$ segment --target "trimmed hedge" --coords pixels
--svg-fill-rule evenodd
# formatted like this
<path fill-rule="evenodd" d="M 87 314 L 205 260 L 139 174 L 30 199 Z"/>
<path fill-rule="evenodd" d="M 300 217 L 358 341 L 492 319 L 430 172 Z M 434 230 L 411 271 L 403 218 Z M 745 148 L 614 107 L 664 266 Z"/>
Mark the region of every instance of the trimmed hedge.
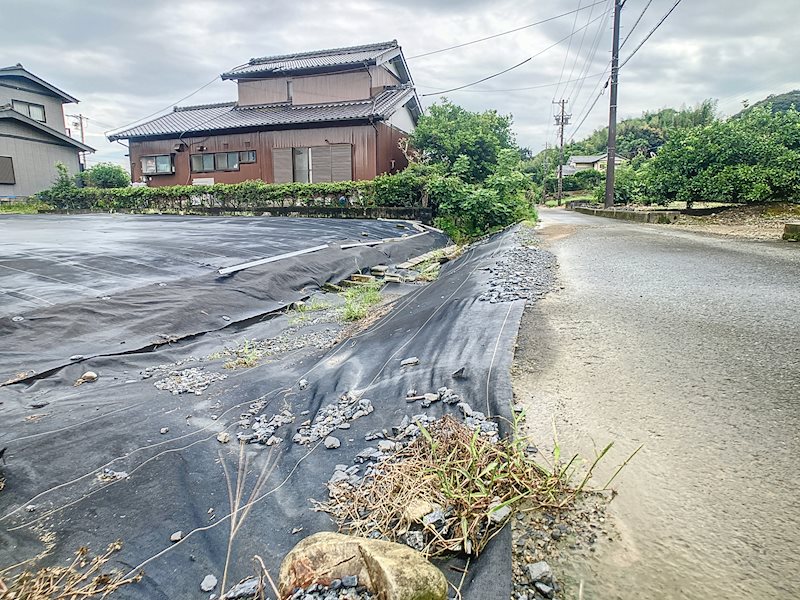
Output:
<path fill-rule="evenodd" d="M 216 184 L 209 186 L 128 187 L 106 189 L 57 185 L 36 195 L 37 199 L 58 209 L 143 212 L 153 210 L 176 211 L 189 211 L 195 208 L 217 208 L 221 210 L 242 210 L 271 207 L 312 206 L 347 206 L 354 207 L 389 206 L 409 207 L 421 206 L 425 181 L 423 177 L 415 173 L 404 172 L 394 175 L 383 175 L 369 181 L 354 181 L 308 184 L 301 183 L 269 184 L 259 180 L 247 181 L 236 184 Z"/>

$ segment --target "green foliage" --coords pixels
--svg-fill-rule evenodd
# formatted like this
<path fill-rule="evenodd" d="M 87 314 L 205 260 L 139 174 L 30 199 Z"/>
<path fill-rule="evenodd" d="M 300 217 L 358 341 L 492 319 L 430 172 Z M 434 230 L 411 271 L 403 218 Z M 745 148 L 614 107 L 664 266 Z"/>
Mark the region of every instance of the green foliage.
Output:
<path fill-rule="evenodd" d="M 656 151 L 669 139 L 673 132 L 692 127 L 707 125 L 715 121 L 716 101 L 708 99 L 693 107 L 684 107 L 680 109 L 666 108 L 653 112 L 646 111 L 639 117 L 621 121 L 618 126 L 617 139 L 617 153 L 628 159 L 640 154 L 648 155 Z M 606 153 L 608 137 L 607 126 L 597 130 L 583 140 L 569 145 L 565 149 L 565 161 L 571 155 L 593 155 Z"/>
<path fill-rule="evenodd" d="M 411 145 L 422 154 L 423 162 L 438 166 L 442 175 L 456 176 L 468 183 L 481 183 L 491 175 L 502 150 L 514 150 L 519 160 L 520 150 L 516 147 L 511 127 L 511 116 L 502 116 L 492 109 L 481 113 L 471 112 L 444 99 L 440 103 L 432 105 L 420 119 L 411 138 Z"/>
<path fill-rule="evenodd" d="M 781 94 L 770 94 L 765 98 L 751 105 L 745 100 L 745 108 L 731 118 L 738 118 L 755 109 L 759 108 L 768 107 L 773 113 L 780 112 L 787 112 L 792 106 L 800 111 L 800 90 L 794 90 Z"/>
<path fill-rule="evenodd" d="M 381 298 L 380 292 L 382 285 L 380 282 L 373 282 L 348 288 L 339 294 L 344 298 L 344 304 L 341 310 L 342 319 L 346 321 L 354 321 L 359 320 L 367 316 L 371 307 L 380 302 Z"/>
<path fill-rule="evenodd" d="M 0 202 L 0 214 L 37 214 L 39 211 L 51 209 L 53 207 L 37 201 L 26 201 L 24 202 Z"/>
<path fill-rule="evenodd" d="M 79 175 L 85 186 L 100 188 L 116 188 L 129 186 L 131 181 L 128 173 L 122 166 L 111 163 L 99 163 L 86 170 Z"/>
<path fill-rule="evenodd" d="M 644 182 L 638 171 L 629 165 L 618 165 L 615 170 L 614 200 L 615 204 L 641 204 L 646 203 L 647 199 Z M 594 201 L 597 203 L 603 203 L 605 199 L 605 178 L 603 177 L 603 181 L 594 190 Z"/>
<path fill-rule="evenodd" d="M 800 199 L 800 113 L 793 109 L 776 113 L 767 106 L 753 109 L 737 118 L 677 132 L 652 159 L 638 171 L 650 199 L 658 203 L 666 204 L 673 201 L 713 201 L 737 203 Z"/>
<path fill-rule="evenodd" d="M 418 175 L 401 173 L 396 175 L 382 176 L 371 181 L 354 181 L 308 184 L 301 183 L 271 184 L 258 180 L 232 184 L 217 184 L 209 186 L 186 186 L 98 188 L 91 187 L 77 188 L 64 169 L 54 186 L 36 195 L 38 199 L 60 209 L 82 209 L 106 211 L 121 210 L 135 212 L 157 211 L 178 212 L 188 211 L 198 207 L 237 210 L 290 206 L 420 206 L 421 186 Z"/>
<path fill-rule="evenodd" d="M 383 206 L 397 206 L 408 207 L 419 206 L 425 187 L 425 176 L 428 170 L 423 165 L 411 164 L 408 168 L 394 175 L 380 175 L 373 180 L 376 201 Z"/>
<path fill-rule="evenodd" d="M 497 163 L 483 185 L 465 182 L 460 177 L 433 175 L 428 178 L 427 192 L 438 216 L 437 225 L 459 244 L 521 220 L 536 218 L 532 206 L 534 189 L 531 181 L 520 169 L 519 154 L 507 148 L 499 153 Z"/>

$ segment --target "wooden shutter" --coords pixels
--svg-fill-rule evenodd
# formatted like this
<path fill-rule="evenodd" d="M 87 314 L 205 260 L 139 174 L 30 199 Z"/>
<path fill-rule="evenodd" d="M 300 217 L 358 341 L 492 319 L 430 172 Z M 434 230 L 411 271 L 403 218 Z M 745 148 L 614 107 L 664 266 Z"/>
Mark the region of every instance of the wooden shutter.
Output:
<path fill-rule="evenodd" d="M 272 148 L 273 170 L 273 183 L 288 183 L 293 181 L 293 173 L 292 148 Z"/>
<path fill-rule="evenodd" d="M 0 156 L 0 184 L 8 184 L 12 185 L 15 184 L 15 180 L 12 157 Z"/>
<path fill-rule="evenodd" d="M 331 160 L 331 181 L 348 181 L 352 180 L 352 144 L 334 144 L 330 146 Z"/>
<path fill-rule="evenodd" d="M 312 183 L 331 182 L 331 150 L 329 145 L 324 146 L 316 146 L 311 148 L 312 178 Z"/>

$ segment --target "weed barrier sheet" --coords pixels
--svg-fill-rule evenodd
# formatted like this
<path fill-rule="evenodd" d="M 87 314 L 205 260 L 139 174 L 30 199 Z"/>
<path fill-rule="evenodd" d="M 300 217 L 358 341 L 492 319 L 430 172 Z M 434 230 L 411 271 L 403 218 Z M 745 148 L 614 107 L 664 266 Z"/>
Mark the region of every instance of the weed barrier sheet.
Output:
<path fill-rule="evenodd" d="M 227 587 L 255 572 L 252 557 L 260 555 L 275 578 L 282 558 L 302 537 L 335 527 L 325 513 L 313 511 L 312 499 L 327 500 L 327 483 L 337 464 L 353 465 L 357 454 L 377 442 L 364 440 L 367 433 L 398 425 L 405 415 L 458 413 L 456 407 L 438 402 L 426 409 L 406 402 L 406 391 L 433 392 L 446 385 L 472 406 L 497 420 L 505 434 L 513 417 L 509 369 L 525 299 L 493 303 L 477 299 L 489 288 L 492 267 L 515 242 L 510 230 L 471 247 L 457 260 L 445 264 L 438 279 L 428 285 L 390 284 L 386 291 L 401 293 L 389 311 L 365 329 L 324 352 L 303 350 L 249 369 L 230 370 L 201 394 L 170 395 L 139 375 L 147 367 L 184 359 L 203 345 L 202 331 L 230 326 L 240 334 L 264 315 L 304 296 L 309 289 L 377 263 L 395 263 L 443 243 L 433 234 L 383 246 L 317 253 L 235 274 L 235 285 L 209 277 L 166 299 L 134 290 L 115 312 L 99 312 L 78 301 L 60 319 L 54 314 L 33 322 L 26 338 L 4 326 L 3 372 L 14 364 L 33 364 L 42 375 L 0 389 L 0 447 L 7 446 L 6 487 L 0 494 L 0 568 L 31 558 L 49 547 L 51 553 L 38 564 L 64 564 L 81 545 L 99 552 L 117 538 L 124 543 L 114 565 L 125 572 L 144 571 L 143 581 L 118 590 L 114 597 L 144 599 L 207 598 L 198 585 L 208 573 L 221 580 L 230 539 L 231 509 L 224 468 L 236 484 L 241 415 L 254 405 L 266 419 L 287 409 L 296 420 L 275 429 L 275 445 L 248 444 L 241 506 L 250 509 L 232 542 Z M 468 565 L 461 558 L 439 566 L 467 600 L 511 597 L 511 534 L 508 526 Z M 304 446 L 292 441 L 301 423 L 348 392 L 370 399 L 375 411 L 351 422 L 351 428 L 335 432 L 342 446 L 328 450 L 321 440 Z M 88 368 L 100 374 L 97 381 L 73 387 L 73 382 Z M 148 347 L 160 331 L 176 341 Z M 76 364 L 62 360 L 75 353 L 89 357 Z M 402 359 L 417 356 L 420 364 L 401 367 Z M 260 487 L 256 481 L 264 469 L 271 474 Z M 217 439 L 225 431 L 232 437 L 229 444 Z M 170 542 L 171 534 L 183 532 L 179 542 Z M 463 379 L 451 377 L 463 367 Z"/>

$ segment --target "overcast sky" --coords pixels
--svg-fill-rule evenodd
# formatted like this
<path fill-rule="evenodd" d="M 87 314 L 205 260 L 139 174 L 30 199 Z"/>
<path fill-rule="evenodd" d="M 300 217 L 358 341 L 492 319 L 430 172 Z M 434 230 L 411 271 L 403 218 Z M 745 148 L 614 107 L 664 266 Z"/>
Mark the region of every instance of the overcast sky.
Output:
<path fill-rule="evenodd" d="M 498 33 L 592 4 L 595 0 L 492 0 L 340 0 L 336 2 L 253 0 L 139 0 L 135 2 L 40 0 L 0 0 L 3 25 L 0 66 L 22 63 L 29 70 L 81 100 L 79 105 L 66 105 L 68 113 L 80 112 L 89 118 L 87 143 L 97 149 L 89 164 L 108 160 L 127 165 L 124 146 L 107 142 L 103 133 L 170 107 L 223 72 L 254 57 L 397 39 L 408 57 Z M 684 0 L 620 73 L 620 118 L 667 106 L 693 105 L 709 97 L 718 98 L 721 113 L 731 114 L 739 110 L 741 101 L 800 87 L 800 73 L 796 60 L 798 0 Z M 577 132 L 572 132 L 602 87 L 610 57 L 612 0 L 537 26 L 458 49 L 408 60 L 420 96 L 425 107 L 437 99 L 436 92 L 478 80 L 536 55 L 522 67 L 465 90 L 446 94 L 451 100 L 472 110 L 494 109 L 513 116 L 519 143 L 536 151 L 555 140 L 551 100 L 567 96 L 573 119 L 567 132 L 579 140 L 607 120 L 608 96 L 603 95 Z M 653 0 L 620 55 L 624 59 L 673 4 L 675 0 Z M 235 82 L 217 80 L 179 104 L 235 100 Z M 627 0 L 622 17 L 622 39 L 627 36 L 648 0 Z M 559 80 L 579 79 L 583 74 L 595 77 L 557 86 Z M 579 30 L 569 39 L 540 54 L 574 30 Z"/>

